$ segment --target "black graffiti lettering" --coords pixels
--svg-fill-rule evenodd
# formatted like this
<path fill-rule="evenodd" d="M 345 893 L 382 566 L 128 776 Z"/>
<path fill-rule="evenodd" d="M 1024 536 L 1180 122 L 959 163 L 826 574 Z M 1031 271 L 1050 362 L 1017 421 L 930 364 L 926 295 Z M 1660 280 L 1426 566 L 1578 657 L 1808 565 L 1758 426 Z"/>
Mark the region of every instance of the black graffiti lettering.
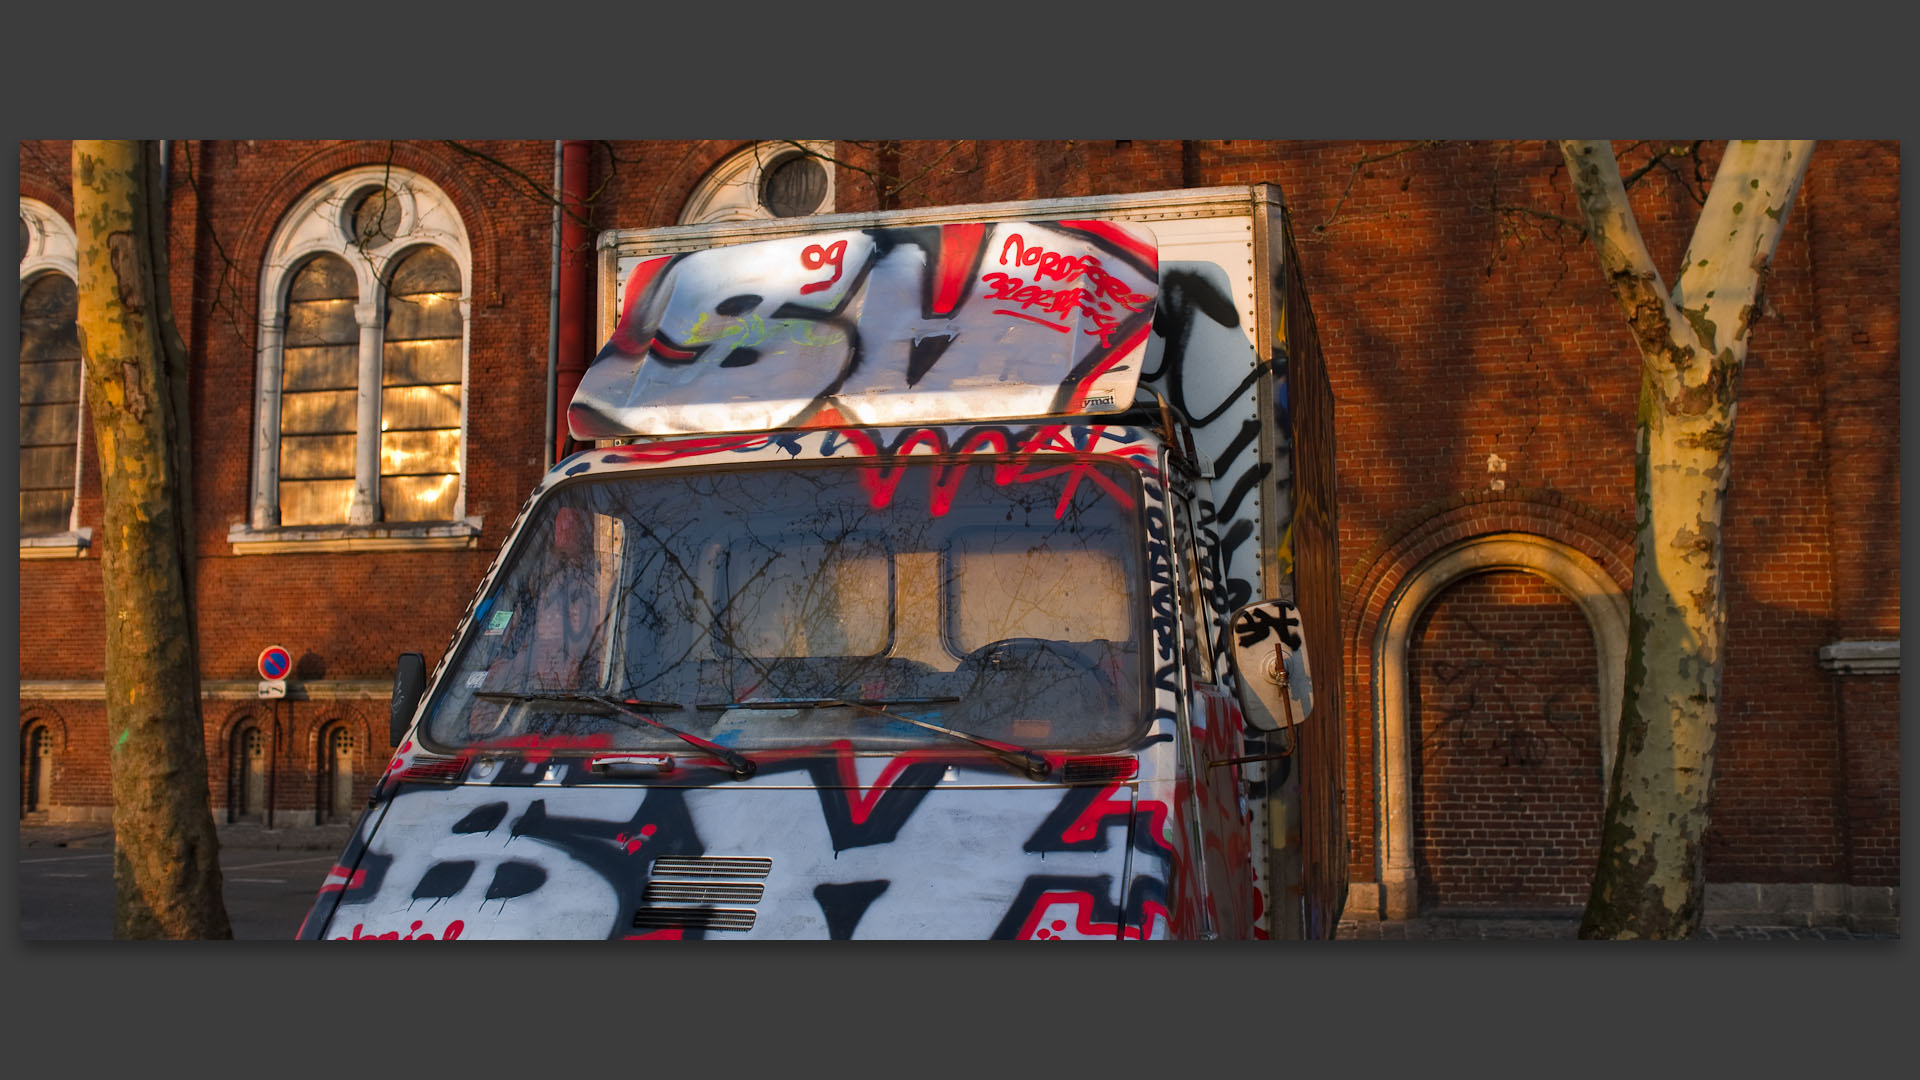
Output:
<path fill-rule="evenodd" d="M 477 807 L 464 816 L 452 826 L 452 831 L 457 834 L 478 833 L 489 833 L 501 824 L 509 808 L 507 802 L 492 802 Z"/>
<path fill-rule="evenodd" d="M 630 931 L 632 914 L 654 860 L 661 856 L 698 857 L 706 851 L 696 831 L 682 791 L 675 788 L 650 788 L 632 817 L 624 822 L 549 815 L 544 799 L 535 799 L 511 827 L 509 835 L 549 844 L 597 873 L 615 893 L 616 901 L 609 913 L 608 938 L 617 938 Z M 631 849 L 617 841 L 618 837 L 645 837 L 644 842 Z M 705 930 L 688 928 L 687 936 L 704 936 Z"/>
<path fill-rule="evenodd" d="M 1181 692 L 1177 681 L 1178 669 L 1177 663 L 1166 663 L 1156 668 L 1152 679 L 1151 686 L 1156 692 L 1163 691 L 1177 695 Z"/>
<path fill-rule="evenodd" d="M 891 884 L 887 879 L 842 883 L 824 883 L 814 887 L 813 896 L 821 908 L 828 925 L 829 937 L 834 940 L 849 940 L 862 917 L 870 906 Z"/>
<path fill-rule="evenodd" d="M 516 898 L 532 892 L 544 884 L 548 876 L 546 870 L 535 864 L 518 861 L 510 861 L 501 864 L 496 870 L 494 877 L 484 894 L 487 900 L 504 900 Z"/>
<path fill-rule="evenodd" d="M 1254 589 L 1251 581 L 1230 577 L 1222 584 L 1225 595 L 1224 609 L 1230 611 L 1238 609 L 1251 601 Z M 1220 542 L 1223 561 L 1230 559 L 1232 554 L 1251 537 L 1254 527 L 1253 522 L 1242 519 L 1234 524 Z"/>
<path fill-rule="evenodd" d="M 1246 611 L 1235 623 L 1234 630 L 1238 647 L 1246 649 L 1276 637 L 1292 649 L 1298 649 L 1302 642 L 1300 631 L 1301 624 L 1297 614 L 1290 609 L 1275 610 L 1265 607 L 1255 607 Z"/>
<path fill-rule="evenodd" d="M 1222 517 L 1231 518 L 1235 516 L 1241 502 L 1271 470 L 1271 464 L 1267 462 L 1260 462 L 1237 478 L 1228 496 L 1218 509 Z"/>
<path fill-rule="evenodd" d="M 852 803 L 837 759 L 810 759 L 806 764 L 821 804 L 835 852 L 893 842 L 909 817 L 945 773 L 948 764 L 943 761 L 923 761 L 907 766 L 888 789 L 877 796 L 864 821 L 855 823 Z"/>
<path fill-rule="evenodd" d="M 425 873 L 412 892 L 412 900 L 431 899 L 437 903 L 458 894 L 471 878 L 476 868 L 476 863 L 470 860 L 437 862 Z"/>
<path fill-rule="evenodd" d="M 956 338 L 951 335 L 939 335 L 916 339 L 911 343 L 905 383 L 910 387 L 915 386 L 934 365 Z"/>
<path fill-rule="evenodd" d="M 1231 297 L 1209 278 L 1194 270 L 1163 268 L 1152 328 L 1164 340 L 1162 367 L 1152 375 L 1165 386 L 1169 404 L 1180 414 L 1189 417 L 1194 427 L 1204 427 L 1221 415 L 1256 382 L 1262 369 L 1257 366 L 1211 411 L 1203 415 L 1195 413 L 1187 400 L 1184 375 L 1188 351 L 1199 317 L 1205 317 L 1227 329 L 1241 326 L 1239 312 Z"/>

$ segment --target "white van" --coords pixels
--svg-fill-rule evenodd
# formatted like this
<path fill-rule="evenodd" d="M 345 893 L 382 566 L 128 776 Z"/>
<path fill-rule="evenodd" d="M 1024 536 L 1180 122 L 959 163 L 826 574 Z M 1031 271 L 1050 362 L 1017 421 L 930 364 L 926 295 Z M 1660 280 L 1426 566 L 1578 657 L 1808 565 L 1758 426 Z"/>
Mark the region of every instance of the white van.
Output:
<path fill-rule="evenodd" d="M 1321 414 L 1313 454 L 1300 453 L 1302 378 L 1315 408 L 1331 413 L 1275 190 L 1266 186 L 613 234 L 604 240 L 609 338 L 570 403 L 572 435 L 595 444 L 557 463 L 531 495 L 435 672 L 404 656 L 395 695 L 395 759 L 300 933 L 308 939 L 651 938 L 1159 938 L 1328 936 L 1345 886 L 1344 830 L 1339 827 L 1338 711 L 1312 673 L 1339 673 L 1332 583 L 1330 426 Z M 1298 526 L 1303 459 L 1323 490 L 1307 532 Z M 1310 565 L 1327 580 L 1295 586 Z"/>

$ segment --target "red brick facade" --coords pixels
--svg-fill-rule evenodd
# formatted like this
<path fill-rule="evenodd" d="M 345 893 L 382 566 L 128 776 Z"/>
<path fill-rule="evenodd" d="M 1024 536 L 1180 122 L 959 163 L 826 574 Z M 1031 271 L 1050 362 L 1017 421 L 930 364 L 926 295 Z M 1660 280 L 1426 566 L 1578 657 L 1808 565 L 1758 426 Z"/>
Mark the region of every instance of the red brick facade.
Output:
<path fill-rule="evenodd" d="M 362 776 L 377 775 L 386 755 L 384 683 L 400 650 L 438 654 L 542 465 L 552 207 L 528 193 L 553 175 L 553 143 L 217 142 L 174 143 L 171 168 L 172 289 L 191 357 L 203 677 L 214 693 L 204 708 L 216 813 L 231 803 L 230 743 L 237 724 L 274 724 L 272 705 L 244 698 L 260 647 L 289 646 L 315 695 L 281 705 L 271 748 L 275 812 L 317 813 L 323 726 L 342 719 L 357 733 Z M 1472 538 L 1517 533 L 1565 544 L 1623 589 L 1629 578 L 1637 357 L 1588 247 L 1561 220 L 1577 217 L 1557 150 L 1549 144 L 1105 141 L 837 144 L 836 211 L 1277 182 L 1287 199 L 1336 399 L 1351 875 L 1361 885 L 1381 880 L 1374 643 L 1385 603 L 1437 552 Z M 1898 147 L 1891 142 L 1822 143 L 1778 251 L 1743 381 L 1728 520 L 1730 627 L 1709 880 L 1898 885 L 1898 679 L 1827 671 L 1817 650 L 1836 641 L 1898 639 Z M 235 555 L 227 530 L 248 519 L 260 280 L 265 246 L 298 195 L 343 169 L 388 162 L 429 179 L 458 207 L 472 250 L 466 513 L 482 522 L 471 549 Z M 1501 785 L 1498 744 L 1418 759 L 1421 900 L 1508 907 L 1578 904 L 1593 815 L 1597 746 L 1592 649 L 1578 611 L 1537 576 L 1502 574 L 1452 583 L 1435 598 L 1407 659 L 1422 703 L 1416 744 L 1434 746 L 1441 716 L 1477 729 L 1544 714 L 1577 735 L 1539 759 L 1535 786 Z M 37 724 L 52 747 L 54 808 L 105 807 L 108 792 L 100 698 L 102 621 L 97 559 L 92 556 L 21 564 L 22 751 Z M 670 225 L 700 181 L 744 144 L 682 141 L 593 145 L 591 230 Z M 1633 189 L 1641 227 L 1662 271 L 1674 273 L 1696 210 L 1682 184 L 1656 169 Z M 67 143 L 21 144 L 22 192 L 71 218 Z M 1445 671 L 1511 671 L 1498 708 L 1446 686 Z M 85 432 L 79 521 L 100 530 L 98 466 Z M 1498 834 L 1493 862 L 1528 865 L 1518 878 L 1475 866 L 1473 830 Z M 1513 687 L 1564 682 L 1569 696 L 1533 699 Z M 1500 627 L 1491 640 L 1461 633 L 1467 624 Z"/>

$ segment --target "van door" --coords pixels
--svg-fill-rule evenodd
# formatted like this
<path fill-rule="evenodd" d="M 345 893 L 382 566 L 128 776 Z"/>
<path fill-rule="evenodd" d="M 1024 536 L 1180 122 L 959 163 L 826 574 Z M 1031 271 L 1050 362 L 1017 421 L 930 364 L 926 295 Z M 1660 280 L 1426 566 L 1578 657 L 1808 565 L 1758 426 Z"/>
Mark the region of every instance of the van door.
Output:
<path fill-rule="evenodd" d="M 1216 627 L 1208 601 L 1210 577 L 1201 570 L 1203 563 L 1188 501 L 1176 495 L 1173 500 L 1174 547 L 1185 667 L 1190 685 L 1190 728 L 1194 742 L 1195 791 L 1206 878 L 1206 901 L 1216 935 L 1236 939 L 1253 937 L 1263 906 L 1256 883 L 1250 832 L 1252 825 L 1246 767 L 1236 760 L 1245 755 L 1244 722 L 1237 701 L 1222 682 L 1224 664 L 1215 648 Z"/>

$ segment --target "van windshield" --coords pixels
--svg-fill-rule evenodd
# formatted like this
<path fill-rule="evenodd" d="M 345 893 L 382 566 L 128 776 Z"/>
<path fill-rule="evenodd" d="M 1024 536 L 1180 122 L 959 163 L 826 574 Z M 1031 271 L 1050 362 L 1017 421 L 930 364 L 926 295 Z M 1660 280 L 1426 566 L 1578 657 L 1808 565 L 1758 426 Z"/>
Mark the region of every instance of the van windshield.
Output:
<path fill-rule="evenodd" d="M 963 747 L 946 736 L 880 714 L 888 712 L 1027 747 L 1077 751 L 1120 747 L 1138 735 L 1146 722 L 1139 485 L 1131 470 L 1113 462 L 1062 455 L 1015 459 L 980 455 L 963 461 L 898 459 L 887 466 L 826 461 L 734 469 L 690 469 L 583 476 L 548 493 L 476 612 L 429 714 L 429 741 L 447 747 L 535 745 L 683 750 L 680 739 L 594 704 L 599 696 L 642 702 L 647 715 L 688 734 L 743 751 L 823 746 L 845 739 L 860 748 Z"/>

